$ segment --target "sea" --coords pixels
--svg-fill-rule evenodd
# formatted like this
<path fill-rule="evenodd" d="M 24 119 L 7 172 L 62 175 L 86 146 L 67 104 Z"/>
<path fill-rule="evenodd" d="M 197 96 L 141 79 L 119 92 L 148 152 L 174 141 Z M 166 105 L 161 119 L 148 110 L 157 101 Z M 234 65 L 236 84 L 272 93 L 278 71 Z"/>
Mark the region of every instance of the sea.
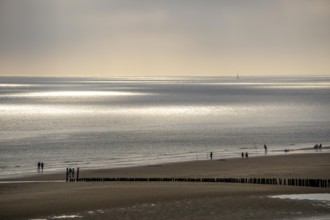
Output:
<path fill-rule="evenodd" d="M 330 77 L 243 77 L 239 79 L 233 77 L 133 77 L 92 78 L 23 77 L 0 77 L 0 179 L 38 174 L 37 162 L 45 163 L 44 173 L 62 172 L 68 167 L 79 167 L 83 169 L 113 168 L 135 166 L 146 166 L 166 163 L 199 160 L 208 160 L 212 151 L 214 160 L 240 157 L 242 152 L 248 152 L 250 157 L 300 153 L 320 153 L 329 151 L 326 146 L 330 146 Z M 323 150 L 313 150 L 314 144 L 322 144 Z M 263 150 L 266 143 L 268 151 Z"/>

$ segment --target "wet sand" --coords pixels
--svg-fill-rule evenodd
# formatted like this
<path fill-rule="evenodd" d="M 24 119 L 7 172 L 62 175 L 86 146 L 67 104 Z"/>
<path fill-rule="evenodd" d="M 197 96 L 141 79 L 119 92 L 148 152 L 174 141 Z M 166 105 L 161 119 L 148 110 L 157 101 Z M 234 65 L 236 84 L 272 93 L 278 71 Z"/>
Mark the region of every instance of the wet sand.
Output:
<path fill-rule="evenodd" d="M 49 219 L 63 215 L 74 215 L 81 216 L 86 219 L 200 219 L 272 219 L 295 218 L 330 215 L 330 205 L 321 202 L 275 199 L 267 197 L 273 195 L 300 193 L 330 193 L 330 188 L 326 189 L 303 187 L 263 185 L 212 183 L 145 182 L 111 182 L 75 183 L 42 182 L 38 183 L 0 183 L 0 219 Z M 234 177 L 300 178 L 323 178 L 330 179 L 330 153 L 316 153 L 310 154 L 256 157 L 258 158 L 199 161 L 117 169 L 91 170 L 81 170 L 81 177 Z M 64 180 L 65 173 L 47 175 L 46 169 L 44 174 L 14 180 L 28 180 Z"/>

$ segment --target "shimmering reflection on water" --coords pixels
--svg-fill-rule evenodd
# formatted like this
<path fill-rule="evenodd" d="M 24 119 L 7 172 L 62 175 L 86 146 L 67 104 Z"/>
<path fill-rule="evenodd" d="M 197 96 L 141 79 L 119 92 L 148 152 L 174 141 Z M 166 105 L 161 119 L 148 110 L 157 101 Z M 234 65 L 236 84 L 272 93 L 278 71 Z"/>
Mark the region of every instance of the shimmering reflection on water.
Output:
<path fill-rule="evenodd" d="M 22 93 L 17 93 L 5 95 L 2 96 L 11 97 L 44 97 L 51 98 L 64 97 L 68 98 L 73 97 L 81 97 L 86 98 L 91 97 L 110 96 L 110 97 L 127 96 L 148 95 L 146 94 L 139 93 L 133 92 L 113 91 L 53 91 L 49 92 L 42 92 Z"/>
<path fill-rule="evenodd" d="M 6 88 L 7 87 L 13 87 L 11 88 L 18 87 L 31 87 L 35 85 L 29 84 L 12 84 L 14 83 L 6 84 L 0 83 L 0 89 L 2 87 Z"/>
<path fill-rule="evenodd" d="M 90 106 L 86 105 L 81 106 L 73 105 L 39 105 L 41 104 L 31 105 L 27 104 L 23 105 L 18 105 L 8 104 L 6 105 L 0 105 L 0 110 L 2 114 L 14 115 L 15 114 L 28 114 L 35 115 L 44 114 L 57 115 L 68 114 L 83 115 L 90 114 L 99 115 L 101 114 L 140 115 L 172 116 L 179 115 L 183 117 L 187 117 L 193 115 L 218 116 L 223 115 L 238 115 L 236 116 L 243 115 L 254 114 L 267 108 L 280 110 L 281 106 L 261 106 L 257 105 L 253 106 L 227 105 L 218 105 L 202 106 L 186 105 L 182 106 L 178 105 L 150 106 L 132 106 L 122 107 L 116 106 L 112 107 L 102 106 Z"/>
<path fill-rule="evenodd" d="M 213 150 L 215 158 L 235 157 L 243 149 L 248 149 L 252 155 L 263 154 L 262 146 L 265 142 L 272 150 L 294 149 L 312 146 L 316 143 L 322 143 L 325 147 L 330 141 L 330 78 L 285 79 L 270 78 L 251 78 L 236 80 L 225 78 L 165 78 L 161 79 L 149 78 L 80 79 L 68 78 L 8 78 L 0 77 L 0 175 L 27 173 L 33 173 L 35 163 L 40 160 L 46 162 L 48 170 L 55 171 L 69 165 L 89 168 L 139 165 L 199 159 L 206 159 L 209 152 Z"/>

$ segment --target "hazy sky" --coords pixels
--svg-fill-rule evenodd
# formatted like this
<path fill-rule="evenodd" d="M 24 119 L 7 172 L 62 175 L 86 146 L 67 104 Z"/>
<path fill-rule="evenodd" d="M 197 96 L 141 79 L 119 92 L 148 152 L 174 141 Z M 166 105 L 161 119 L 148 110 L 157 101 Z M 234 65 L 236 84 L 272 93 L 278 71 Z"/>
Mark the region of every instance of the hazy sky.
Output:
<path fill-rule="evenodd" d="M 216 0 L 58 0 L 0 0 L 0 75 L 89 76 L 160 76 L 211 75 L 222 76 L 235 75 L 237 70 L 243 75 L 330 75 L 330 0 L 230 0 L 226 1 Z"/>

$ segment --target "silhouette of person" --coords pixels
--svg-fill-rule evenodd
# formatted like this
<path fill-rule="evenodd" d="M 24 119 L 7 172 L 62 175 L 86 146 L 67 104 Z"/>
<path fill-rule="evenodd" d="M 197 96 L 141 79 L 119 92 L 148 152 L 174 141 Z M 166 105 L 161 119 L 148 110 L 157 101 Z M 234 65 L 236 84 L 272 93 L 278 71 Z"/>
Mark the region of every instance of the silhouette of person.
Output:
<path fill-rule="evenodd" d="M 40 169 L 41 163 L 39 162 L 38 162 L 37 166 L 38 168 L 38 172 Z"/>
<path fill-rule="evenodd" d="M 210 152 L 210 158 L 212 161 L 213 157 L 213 152 Z"/>
<path fill-rule="evenodd" d="M 241 155 L 242 158 L 244 158 L 244 152 L 242 152 Z"/>
<path fill-rule="evenodd" d="M 41 163 L 41 168 L 42 172 L 44 168 L 44 163 L 42 161 Z"/>
<path fill-rule="evenodd" d="M 248 152 L 246 152 L 245 155 L 246 158 L 248 158 Z"/>

